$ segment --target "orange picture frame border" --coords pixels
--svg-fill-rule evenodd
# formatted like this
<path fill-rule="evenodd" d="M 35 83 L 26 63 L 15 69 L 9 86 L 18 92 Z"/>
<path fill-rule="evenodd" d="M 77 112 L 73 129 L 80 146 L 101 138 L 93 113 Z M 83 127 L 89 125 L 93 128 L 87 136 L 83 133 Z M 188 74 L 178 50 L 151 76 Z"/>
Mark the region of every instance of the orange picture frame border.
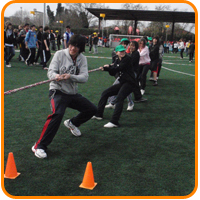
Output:
<path fill-rule="evenodd" d="M 175 3 L 184 3 L 190 5 L 194 9 L 195 15 L 195 43 L 197 44 L 195 47 L 195 186 L 193 191 L 189 194 L 185 196 L 15 196 L 11 195 L 5 190 L 4 183 L 4 126 L 4 66 L 4 47 L 5 46 L 1 45 L 1 77 L 1 186 L 4 194 L 10 198 L 19 199 L 184 199 L 192 197 L 196 193 L 198 186 L 198 13 L 197 9 L 194 4 L 188 1 L 182 0 L 154 0 L 144 1 L 146 0 L 136 1 L 125 0 L 127 1 L 123 3 L 160 3 L 166 3 L 170 4 Z M 5 4 L 2 10 L 1 15 L 1 44 L 2 44 L 4 40 L 4 36 L 3 32 L 4 28 L 4 13 L 7 7 L 12 4 L 17 3 L 28 3 L 24 0 L 13 0 Z M 97 3 L 96 1 L 92 0 L 79 0 L 81 1 L 74 0 L 67 3 Z M 118 0 L 112 1 L 108 1 L 108 2 L 104 0 L 99 2 L 104 3 L 122 3 Z M 58 3 L 54 0 L 49 0 L 47 1 L 43 1 L 42 3 Z M 35 1 L 30 3 L 41 3 L 41 1 L 37 0 L 33 0 Z M 59 3 L 66 3 L 67 2 L 63 0 L 59 0 Z"/>

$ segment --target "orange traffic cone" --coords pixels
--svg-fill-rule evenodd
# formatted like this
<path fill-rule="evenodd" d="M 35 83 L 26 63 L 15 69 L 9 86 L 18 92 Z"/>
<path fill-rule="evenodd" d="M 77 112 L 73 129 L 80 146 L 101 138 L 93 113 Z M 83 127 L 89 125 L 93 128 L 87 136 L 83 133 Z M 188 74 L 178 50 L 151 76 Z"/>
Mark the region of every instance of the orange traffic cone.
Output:
<path fill-rule="evenodd" d="M 94 182 L 94 177 L 93 173 L 92 164 L 91 162 L 88 162 L 86 168 L 82 183 L 81 184 L 79 187 L 92 190 L 94 189 L 94 187 L 98 184 Z"/>
<path fill-rule="evenodd" d="M 14 157 L 12 152 L 10 152 L 8 156 L 8 158 L 5 172 L 4 177 L 5 178 L 14 179 L 21 174 L 17 172 L 16 163 L 15 165 Z"/>

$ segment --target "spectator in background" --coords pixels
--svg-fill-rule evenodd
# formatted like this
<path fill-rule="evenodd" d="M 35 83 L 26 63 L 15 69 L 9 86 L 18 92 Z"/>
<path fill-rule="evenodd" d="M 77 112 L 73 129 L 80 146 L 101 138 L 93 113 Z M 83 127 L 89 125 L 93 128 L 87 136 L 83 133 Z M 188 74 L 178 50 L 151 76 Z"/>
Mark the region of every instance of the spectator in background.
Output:
<path fill-rule="evenodd" d="M 153 86 L 157 86 L 158 85 L 157 80 L 158 65 L 159 61 L 159 39 L 157 36 L 153 38 L 153 45 L 151 46 L 149 50 L 150 50 L 150 54 L 148 55 L 150 55 L 151 63 L 151 70 L 153 73 L 153 79 L 154 83 Z"/>
<path fill-rule="evenodd" d="M 25 46 L 28 50 L 29 48 L 29 54 L 25 62 L 27 66 L 28 65 L 29 67 L 29 65 L 32 66 L 34 64 L 35 60 L 36 47 L 38 47 L 39 48 L 37 40 L 38 40 L 37 37 L 35 30 L 36 29 L 35 25 L 32 25 L 30 28 L 30 29 L 26 35 L 25 42 Z"/>
<path fill-rule="evenodd" d="M 5 55 L 6 67 L 11 67 L 10 61 L 15 54 L 15 51 L 14 46 L 16 49 L 16 40 L 15 35 L 13 31 L 12 24 L 10 23 L 9 22 L 4 32 L 4 43 Z"/>
<path fill-rule="evenodd" d="M 191 41 L 191 43 L 188 50 L 189 56 L 189 62 L 193 62 L 194 53 L 195 49 L 195 46 L 194 41 Z"/>
<path fill-rule="evenodd" d="M 18 47 L 18 43 L 17 45 L 18 37 L 18 30 L 16 29 L 14 29 L 13 32 L 15 36 L 16 46 L 17 49 Z"/>
<path fill-rule="evenodd" d="M 56 47 L 55 40 L 56 36 L 54 32 L 52 31 L 54 30 L 51 30 L 50 37 L 50 42 L 51 50 L 52 50 L 56 51 Z"/>
<path fill-rule="evenodd" d="M 93 47 L 94 53 L 92 54 L 97 54 L 98 52 L 98 37 L 97 33 L 92 34 L 94 35 L 93 42 Z"/>
<path fill-rule="evenodd" d="M 60 50 L 61 40 L 61 35 L 59 31 L 58 30 L 57 39 L 57 44 L 58 50 Z"/>
<path fill-rule="evenodd" d="M 190 41 L 186 42 L 186 55 L 187 57 L 189 53 L 188 52 L 191 41 L 189 40 Z"/>
<path fill-rule="evenodd" d="M 22 27 L 24 26 L 20 25 L 18 27 L 18 32 L 17 43 L 19 46 L 20 53 L 18 58 L 20 62 L 21 61 L 21 57 L 20 54 L 21 56 L 22 46 L 20 40 L 19 33 L 20 35 L 20 31 L 24 28 Z"/>
<path fill-rule="evenodd" d="M 49 36 L 50 30 L 48 26 L 45 26 L 44 28 L 44 32 L 42 36 L 42 43 L 43 59 L 43 68 L 44 70 L 48 70 L 47 66 L 47 62 L 49 61 L 51 57 L 50 48 L 50 43 Z"/>
<path fill-rule="evenodd" d="M 165 44 L 164 51 L 165 53 L 169 53 L 169 50 L 170 44 L 168 40 Z M 165 48 L 166 48 L 166 49 L 165 50 Z"/>
<path fill-rule="evenodd" d="M 39 30 L 37 34 L 37 40 L 39 48 L 38 46 L 38 48 L 37 55 L 35 60 L 35 64 L 38 65 L 39 65 L 38 60 L 40 56 L 41 64 L 42 64 L 43 57 L 42 52 L 42 38 L 43 30 L 43 26 L 41 26 L 40 25 Z"/>
<path fill-rule="evenodd" d="M 178 51 L 178 45 L 177 41 L 174 41 L 173 46 L 173 53 L 175 53 L 175 55 Z"/>
<path fill-rule="evenodd" d="M 183 58 L 183 53 L 185 48 L 183 39 L 181 37 L 180 42 L 178 48 L 179 49 L 181 50 L 180 55 L 182 60 Z"/>
<path fill-rule="evenodd" d="M 64 41 L 63 45 L 63 49 L 67 49 L 69 40 L 70 39 L 72 35 L 74 35 L 73 31 L 72 33 L 70 27 L 71 26 L 66 26 L 66 31 L 63 35 L 63 41 Z"/>
<path fill-rule="evenodd" d="M 159 47 L 159 60 L 158 65 L 157 76 L 157 80 L 158 78 L 161 70 L 162 64 L 162 59 L 164 54 L 164 50 L 163 41 L 161 41 Z"/>
<path fill-rule="evenodd" d="M 88 41 L 89 47 L 89 53 L 91 53 L 91 51 L 93 44 L 93 37 L 92 39 L 93 35 L 91 35 L 93 34 L 89 35 Z"/>
<path fill-rule="evenodd" d="M 26 33 L 27 33 L 29 29 L 29 25 L 27 22 L 24 26 L 24 28 L 20 31 L 19 35 L 19 39 L 18 40 L 21 45 L 21 50 L 20 55 L 21 61 L 25 61 L 27 58 L 29 54 L 29 50 L 25 48 L 25 41 Z"/>
<path fill-rule="evenodd" d="M 107 37 L 105 37 L 104 40 L 104 46 L 107 47 Z"/>

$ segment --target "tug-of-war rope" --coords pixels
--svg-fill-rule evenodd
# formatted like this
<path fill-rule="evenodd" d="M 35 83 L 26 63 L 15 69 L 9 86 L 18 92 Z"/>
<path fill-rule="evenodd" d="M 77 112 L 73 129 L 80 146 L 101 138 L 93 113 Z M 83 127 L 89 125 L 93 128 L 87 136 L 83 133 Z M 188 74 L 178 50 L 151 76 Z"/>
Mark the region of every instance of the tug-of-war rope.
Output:
<path fill-rule="evenodd" d="M 22 87 L 15 89 L 4 92 L 4 95 L 6 95 L 10 94 L 23 90 L 34 87 L 40 85 L 51 82 L 52 81 L 56 81 L 56 79 L 50 79 L 52 80 L 47 80 L 36 83 Z M 95 72 L 96 71 L 100 71 L 101 69 L 100 68 L 96 68 L 96 69 L 89 70 L 88 73 Z"/>

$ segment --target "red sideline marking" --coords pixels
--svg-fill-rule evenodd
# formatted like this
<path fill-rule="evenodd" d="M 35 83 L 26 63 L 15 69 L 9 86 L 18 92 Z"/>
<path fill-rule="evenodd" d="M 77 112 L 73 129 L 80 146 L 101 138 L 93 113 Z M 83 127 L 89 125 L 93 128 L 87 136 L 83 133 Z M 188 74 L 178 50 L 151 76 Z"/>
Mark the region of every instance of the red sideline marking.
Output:
<path fill-rule="evenodd" d="M 45 133 L 48 126 L 51 120 L 53 115 L 55 112 L 55 104 L 54 99 L 51 99 L 51 103 L 53 111 L 54 112 L 50 115 L 48 115 L 47 120 L 44 126 L 40 137 L 34 148 L 37 149 L 37 147 L 44 135 L 44 133 Z"/>

